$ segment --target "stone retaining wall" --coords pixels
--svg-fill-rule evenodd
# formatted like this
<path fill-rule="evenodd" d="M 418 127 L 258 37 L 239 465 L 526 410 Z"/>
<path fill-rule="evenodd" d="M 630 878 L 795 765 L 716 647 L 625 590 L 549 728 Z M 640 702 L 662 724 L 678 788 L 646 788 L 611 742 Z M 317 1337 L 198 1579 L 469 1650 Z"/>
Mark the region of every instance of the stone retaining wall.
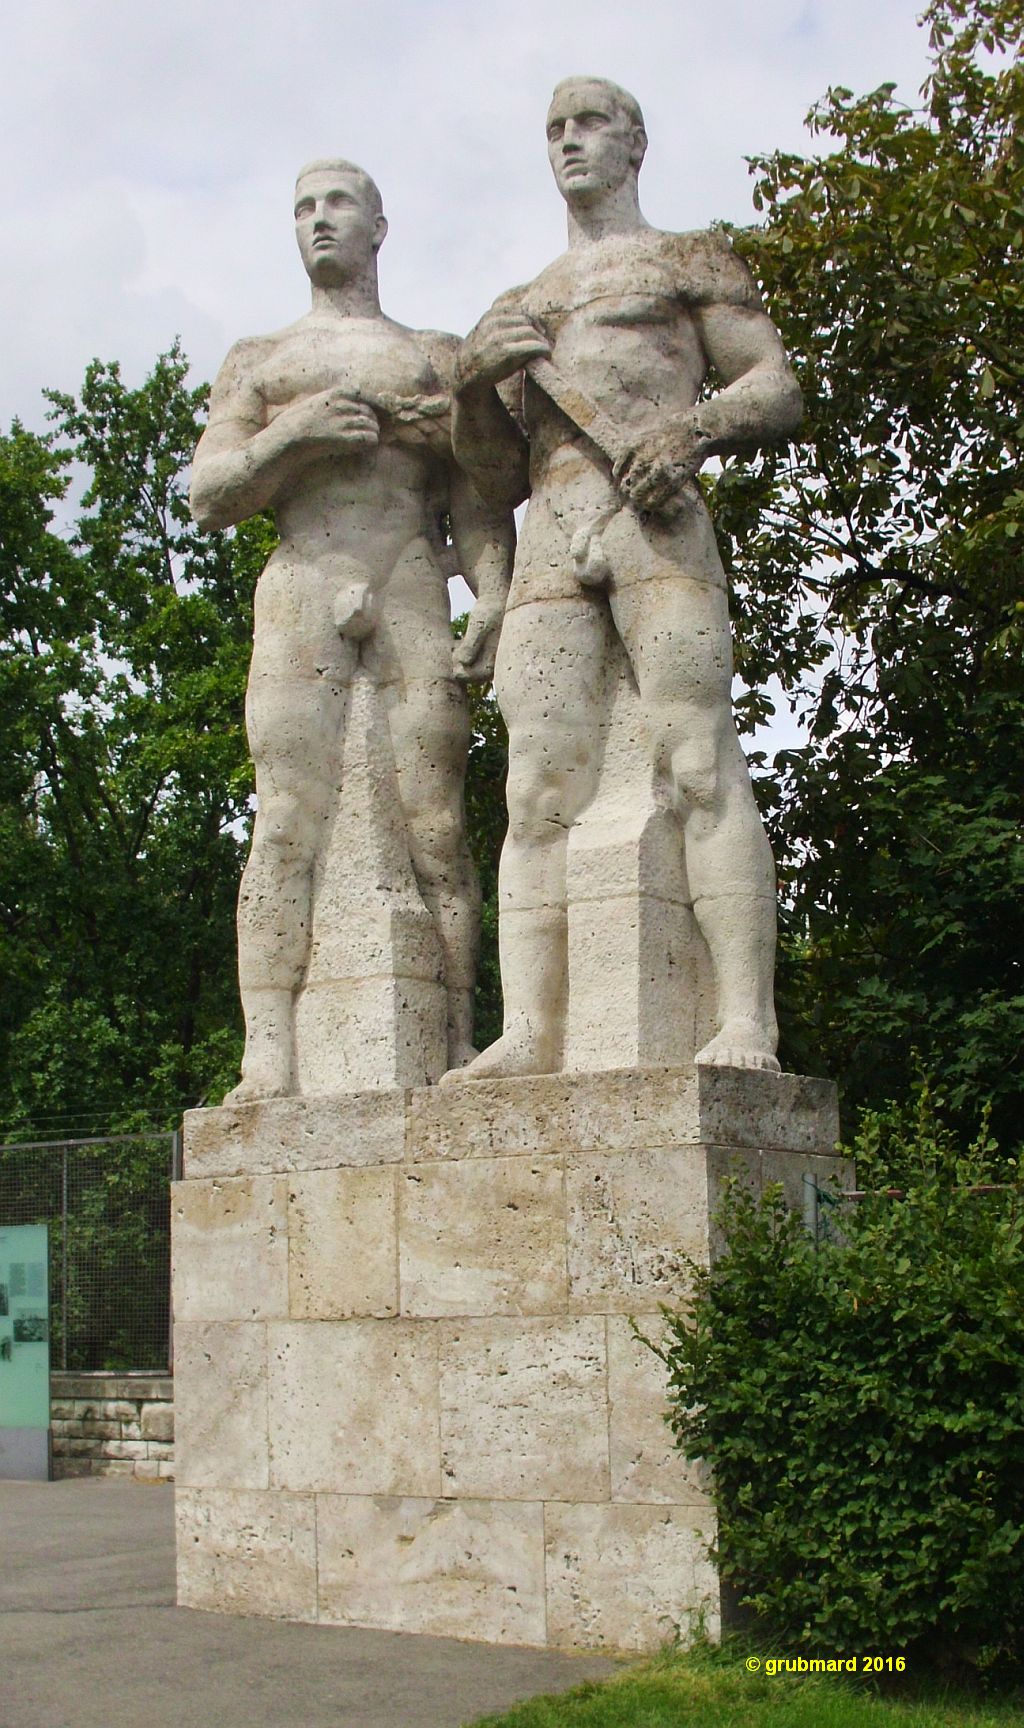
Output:
<path fill-rule="evenodd" d="M 131 1476 L 145 1481 L 173 1480 L 174 1430 L 173 1379 L 170 1375 L 56 1372 L 51 1375 L 51 1422 L 54 1478 L 94 1475 Z"/>

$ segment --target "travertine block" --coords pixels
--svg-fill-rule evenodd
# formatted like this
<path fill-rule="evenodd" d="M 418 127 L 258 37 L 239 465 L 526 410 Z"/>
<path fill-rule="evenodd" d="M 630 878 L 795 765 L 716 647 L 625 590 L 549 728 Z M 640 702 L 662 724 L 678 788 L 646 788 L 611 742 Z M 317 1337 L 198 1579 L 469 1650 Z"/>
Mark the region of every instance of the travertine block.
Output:
<path fill-rule="evenodd" d="M 707 1175 L 703 1148 L 684 1147 L 620 1154 L 586 1153 L 566 1158 L 567 1243 L 570 1309 L 589 1312 L 650 1311 L 660 1302 L 680 1302 L 690 1285 L 685 1257 L 707 1262 Z"/>
<path fill-rule="evenodd" d="M 161 1405 L 143 1409 L 139 1430 L 142 1438 L 152 1441 L 171 1443 L 174 1438 L 174 1405 Z M 128 1431 L 137 1424 L 123 1423 L 122 1428 L 122 1437 L 126 1438 L 135 1437 Z"/>
<path fill-rule="evenodd" d="M 357 1092 L 332 1098 L 289 1098 L 186 1112 L 184 1120 L 184 1170 L 188 1178 L 378 1164 L 400 1161 L 404 1152 L 406 1093 L 400 1089 Z"/>
<path fill-rule="evenodd" d="M 838 1092 L 833 1081 L 796 1075 L 761 1073 L 749 1070 L 698 1068 L 698 1132 L 692 1137 L 706 1143 L 734 1147 L 783 1148 L 792 1153 L 815 1154 L 839 1140 Z"/>
<path fill-rule="evenodd" d="M 559 1320 L 477 1320 L 448 1326 L 440 1354 L 440 1405 L 443 1478 L 445 1495 L 513 1499 L 607 1499 L 609 1488 L 605 1331 L 603 1319 L 586 1318 Z"/>
<path fill-rule="evenodd" d="M 653 1065 L 680 1066 L 691 1060 L 695 1044 L 696 991 L 693 952 L 696 937 L 690 908 L 643 893 L 634 897 L 569 904 L 568 927 L 571 972 L 565 1060 L 566 1070 L 591 1072 Z"/>
<path fill-rule="evenodd" d="M 251 1320 L 284 1317 L 288 1314 L 287 1183 L 284 1177 L 257 1176 L 173 1184 L 173 1242 L 175 1315 L 177 1320 Z"/>
<path fill-rule="evenodd" d="M 290 1316 L 300 1319 L 338 1319 L 353 1316 L 383 1316 L 397 1312 L 397 1256 L 395 1174 L 391 1167 L 310 1171 L 296 1174 L 289 1183 L 288 1230 Z"/>
<path fill-rule="evenodd" d="M 549 1642 L 561 1645 L 649 1650 L 681 1631 L 685 1640 L 703 1610 L 707 1632 L 717 1634 L 717 1577 L 706 1550 L 714 1525 L 710 1514 L 695 1508 L 670 1506 L 562 1504 L 546 1506 L 546 1584 Z"/>
<path fill-rule="evenodd" d="M 178 1481 L 189 1486 L 265 1490 L 269 1484 L 266 1326 L 262 1323 L 198 1323 L 185 1321 L 175 1324 L 175 1412 L 177 1420 L 176 1460 Z"/>
<path fill-rule="evenodd" d="M 818 1153 L 839 1138 L 837 1091 L 832 1082 L 799 1076 L 702 1067 L 677 1070 L 639 1070 L 539 1076 L 516 1080 L 477 1081 L 411 1092 L 407 1128 L 409 1157 L 430 1160 L 566 1149 L 614 1151 L 698 1143 L 757 1149 L 777 1146 L 791 1152 Z"/>
<path fill-rule="evenodd" d="M 181 1607 L 302 1620 L 316 1619 L 316 1552 L 314 1498 L 278 1492 L 265 1493 L 177 1487 L 176 1496 L 178 1571 L 178 1600 Z"/>
<path fill-rule="evenodd" d="M 566 1297 L 565 1228 L 561 1159 L 549 1156 L 529 1158 L 479 1159 L 460 1164 L 421 1164 L 404 1168 L 399 1175 L 401 1312 L 422 1316 L 524 1314 L 549 1314 L 564 1309 Z"/>
<path fill-rule="evenodd" d="M 268 1329 L 271 1484 L 277 1488 L 365 1494 L 435 1496 L 441 1493 L 438 1412 L 438 1345 L 434 1329 L 410 1321 L 366 1320 L 282 1323 Z"/>
<path fill-rule="evenodd" d="M 692 1068 L 680 1073 L 610 1072 L 588 1076 L 564 1074 L 509 1080 L 452 1083 L 443 1090 L 423 1089 L 411 1093 L 408 1126 L 410 1156 L 415 1159 L 463 1158 L 546 1151 L 603 1149 L 610 1150 L 678 1143 L 699 1138 L 698 1073 Z"/>
<path fill-rule="evenodd" d="M 675 1444 L 668 1422 L 667 1369 L 656 1353 L 634 1331 L 627 1316 L 614 1314 L 607 1319 L 609 1435 L 612 1500 L 618 1502 L 679 1504 L 709 1508 L 710 1477 L 702 1461 L 688 1461 Z M 636 1324 L 644 1337 L 660 1345 L 666 1329 L 661 1314 L 640 1315 Z"/>
<path fill-rule="evenodd" d="M 439 983 L 400 974 L 396 976 L 326 980 L 309 983 L 298 998 L 296 1009 L 296 1036 L 299 1042 L 298 1077 L 304 1092 L 357 1092 L 379 1085 L 381 1089 L 419 1085 L 436 1080 L 445 1070 L 447 1059 L 445 1032 L 445 991 Z"/>
<path fill-rule="evenodd" d="M 318 1497 L 319 1617 L 327 1622 L 513 1643 L 543 1643 L 545 1634 L 543 1508 L 538 1504 L 469 1500 L 394 1499 L 326 1495 Z"/>

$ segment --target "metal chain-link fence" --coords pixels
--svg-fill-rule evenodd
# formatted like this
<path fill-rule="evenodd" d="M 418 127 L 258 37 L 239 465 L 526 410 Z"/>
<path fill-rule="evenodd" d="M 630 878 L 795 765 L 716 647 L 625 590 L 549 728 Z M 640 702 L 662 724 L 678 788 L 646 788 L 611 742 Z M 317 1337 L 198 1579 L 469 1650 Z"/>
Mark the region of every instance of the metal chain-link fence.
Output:
<path fill-rule="evenodd" d="M 0 1225 L 49 1224 L 50 1249 L 51 1366 L 76 1371 L 117 1370 L 165 1370 L 171 1363 L 170 1308 L 170 1180 L 180 1172 L 180 1138 L 177 1134 L 151 1133 L 99 1138 L 0 1145 Z"/>

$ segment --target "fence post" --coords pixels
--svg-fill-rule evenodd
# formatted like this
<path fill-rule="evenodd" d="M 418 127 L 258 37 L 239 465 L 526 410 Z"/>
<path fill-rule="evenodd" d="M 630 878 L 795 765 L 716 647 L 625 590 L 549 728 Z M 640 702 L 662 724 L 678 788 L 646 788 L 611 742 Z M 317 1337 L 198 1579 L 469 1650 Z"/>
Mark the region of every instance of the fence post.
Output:
<path fill-rule="evenodd" d="M 170 1179 L 172 1183 L 182 1180 L 183 1170 L 183 1134 L 181 1128 L 176 1128 L 171 1135 Z M 167 1354 L 168 1368 L 173 1373 L 174 1359 L 174 1328 L 173 1285 L 169 1293 L 168 1314 L 168 1337 Z"/>
<path fill-rule="evenodd" d="M 62 1370 L 67 1371 L 68 1365 L 68 1147 L 63 1147 L 62 1152 L 62 1170 L 61 1285 L 61 1326 L 62 1330 L 61 1347 Z"/>
<path fill-rule="evenodd" d="M 179 1128 L 171 1132 L 171 1167 L 170 1178 L 172 1182 L 181 1181 L 183 1171 L 183 1130 Z"/>
<path fill-rule="evenodd" d="M 804 1223 L 816 1242 L 819 1238 L 820 1208 L 818 1184 L 815 1176 L 805 1172 L 802 1177 L 803 1197 L 803 1211 Z"/>

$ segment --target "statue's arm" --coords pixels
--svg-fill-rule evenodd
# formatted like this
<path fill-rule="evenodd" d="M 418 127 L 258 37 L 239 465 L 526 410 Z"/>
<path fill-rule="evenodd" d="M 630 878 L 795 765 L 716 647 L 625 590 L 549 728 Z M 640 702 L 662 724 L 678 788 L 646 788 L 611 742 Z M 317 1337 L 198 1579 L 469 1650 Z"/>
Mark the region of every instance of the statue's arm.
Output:
<path fill-rule="evenodd" d="M 483 495 L 498 505 L 503 504 L 512 510 L 529 495 L 529 453 L 527 441 L 507 410 L 494 386 L 467 385 L 460 388 L 453 401 L 452 440 L 457 462 L 473 480 Z"/>
<path fill-rule="evenodd" d="M 211 391 L 210 417 L 193 459 L 191 498 L 192 513 L 202 529 L 217 529 L 236 524 L 270 506 L 310 460 L 333 451 L 350 454 L 377 446 L 379 426 L 372 410 L 336 389 L 299 398 L 269 421 L 265 405 L 253 379 L 254 368 L 264 349 L 262 342 L 238 343 L 226 360 Z"/>
<path fill-rule="evenodd" d="M 615 469 L 615 478 L 630 501 L 641 510 L 670 513 L 709 456 L 753 449 L 790 437 L 798 428 L 802 414 L 802 397 L 778 334 L 764 310 L 752 275 L 722 234 L 708 234 L 697 249 L 683 236 L 680 298 L 694 320 L 709 368 L 713 368 L 723 386 L 683 414 L 674 415 L 643 437 Z"/>
<path fill-rule="evenodd" d="M 501 297 L 461 344 L 456 365 L 456 388 L 453 405 L 453 446 L 457 462 L 472 478 L 481 494 L 499 509 L 511 510 L 529 495 L 529 451 L 527 439 L 505 406 L 496 386 L 520 372 L 529 359 L 550 355 L 550 343 L 518 305 L 517 290 Z"/>
<path fill-rule="evenodd" d="M 797 430 L 803 413 L 800 390 L 774 325 L 761 307 L 711 303 L 698 311 L 697 320 L 705 351 L 724 387 L 697 405 L 694 415 L 709 454 L 724 454 L 786 439 Z"/>
<path fill-rule="evenodd" d="M 496 651 L 510 585 L 516 538 L 512 512 L 485 501 L 468 475 L 453 464 L 450 487 L 450 524 L 459 569 L 476 599 L 464 637 L 454 646 L 454 675 L 462 680 L 486 682 L 493 676 Z"/>

